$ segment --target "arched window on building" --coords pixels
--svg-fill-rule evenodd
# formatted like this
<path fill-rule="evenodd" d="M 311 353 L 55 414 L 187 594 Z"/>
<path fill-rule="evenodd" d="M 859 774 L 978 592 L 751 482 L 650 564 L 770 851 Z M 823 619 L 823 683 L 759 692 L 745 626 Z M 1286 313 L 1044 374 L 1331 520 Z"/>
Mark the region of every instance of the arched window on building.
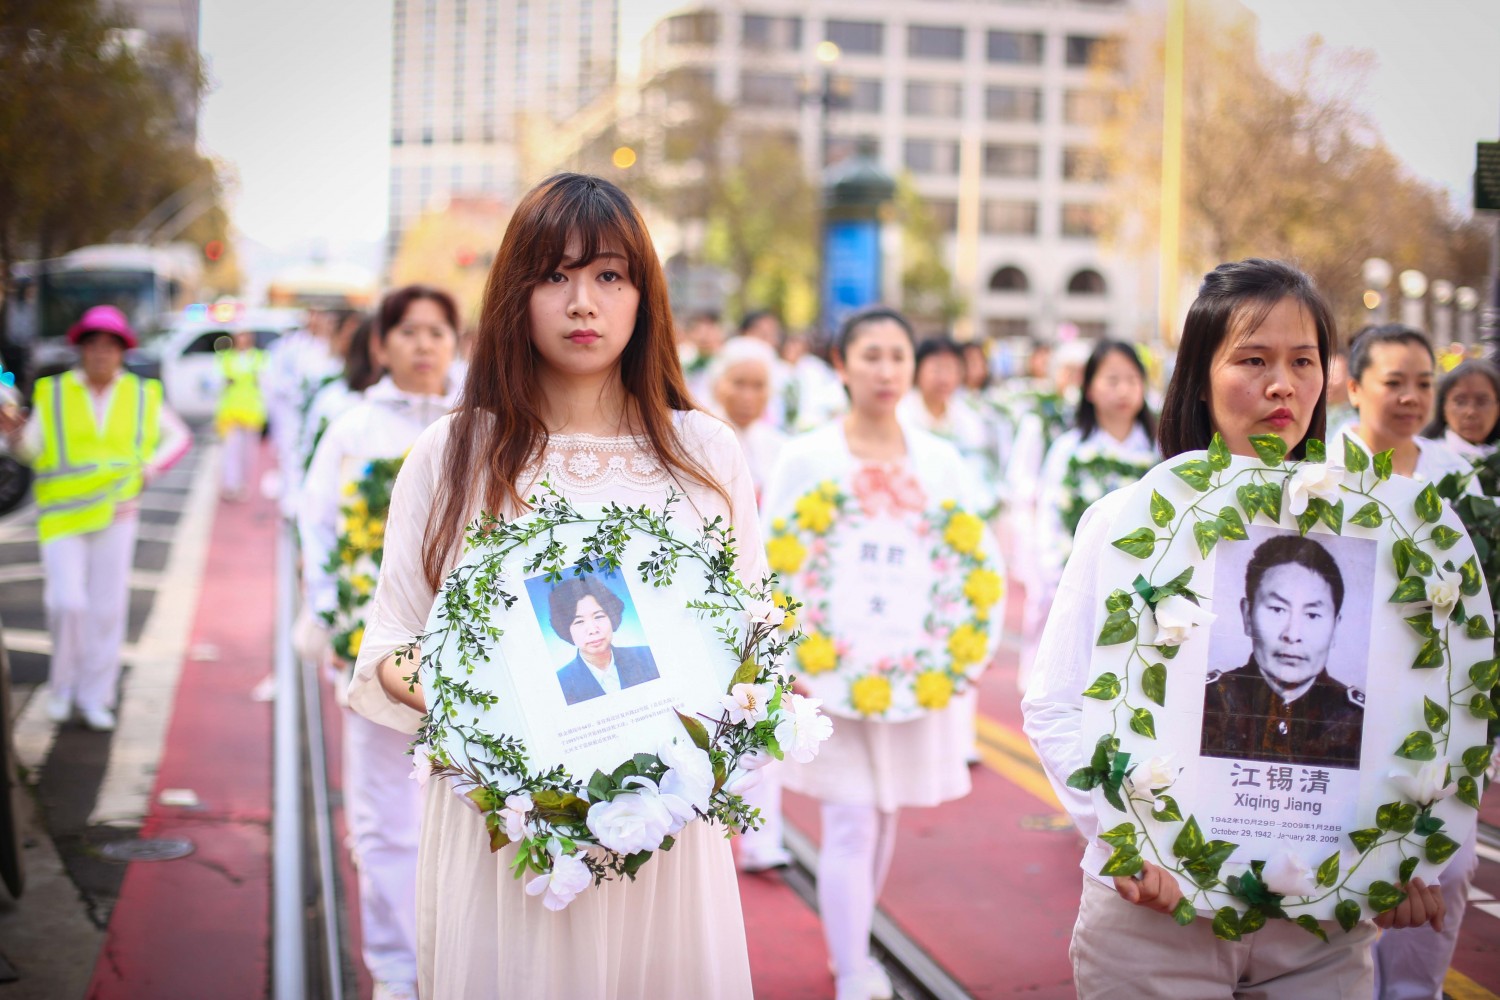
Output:
<path fill-rule="evenodd" d="M 1067 286 L 1067 292 L 1071 295 L 1107 295 L 1107 284 L 1104 278 L 1098 271 L 1086 268 L 1075 273 L 1069 280 Z"/>
<path fill-rule="evenodd" d="M 996 270 L 992 275 L 989 281 L 989 290 L 996 292 L 1024 292 L 1029 290 L 1029 280 L 1024 272 L 1015 266 L 1007 265 Z"/>

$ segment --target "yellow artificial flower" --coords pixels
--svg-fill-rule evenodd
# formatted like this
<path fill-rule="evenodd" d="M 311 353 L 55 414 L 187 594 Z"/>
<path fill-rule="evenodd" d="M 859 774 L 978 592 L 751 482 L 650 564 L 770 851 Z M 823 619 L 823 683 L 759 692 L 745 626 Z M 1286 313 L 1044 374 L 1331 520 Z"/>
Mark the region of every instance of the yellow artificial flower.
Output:
<path fill-rule="evenodd" d="M 973 554 L 978 548 L 982 539 L 985 523 L 978 517 L 967 512 L 959 511 L 951 516 L 944 533 L 944 542 L 962 554 Z"/>
<path fill-rule="evenodd" d="M 971 664 L 979 663 L 986 654 L 988 642 L 987 629 L 972 623 L 965 623 L 954 630 L 947 641 L 947 649 L 951 657 L 955 668 L 962 669 Z"/>
<path fill-rule="evenodd" d="M 940 709 L 948 705 L 954 691 L 953 681 L 946 673 L 930 669 L 917 675 L 914 686 L 915 697 L 920 706 L 931 709 Z"/>
<path fill-rule="evenodd" d="M 785 517 L 778 517 L 773 520 L 771 524 L 773 534 L 780 534 L 786 532 L 787 524 Z"/>
<path fill-rule="evenodd" d="M 819 491 L 827 500 L 832 501 L 836 499 L 839 491 L 836 483 L 831 480 L 824 480 L 819 487 Z"/>
<path fill-rule="evenodd" d="M 779 535 L 772 538 L 767 544 L 767 555 L 769 567 L 776 573 L 791 574 L 800 571 L 807 554 L 806 549 L 794 535 Z"/>
<path fill-rule="evenodd" d="M 976 568 L 969 573 L 964 584 L 963 593 L 981 619 L 985 619 L 1004 594 L 1003 581 L 999 574 L 991 570 L 983 568 Z"/>
<path fill-rule="evenodd" d="M 358 485 L 356 481 L 350 480 L 344 484 L 342 490 L 343 496 L 352 497 L 357 493 Z"/>
<path fill-rule="evenodd" d="M 797 616 L 795 612 L 787 612 L 780 627 L 783 632 L 791 632 L 796 628 Z M 774 605 L 780 608 L 787 608 L 792 600 L 785 592 L 775 591 L 772 596 Z"/>
<path fill-rule="evenodd" d="M 795 505 L 796 519 L 801 526 L 816 534 L 823 534 L 830 527 L 836 511 L 835 505 L 826 497 L 820 493 L 809 493 L 798 500 Z"/>
<path fill-rule="evenodd" d="M 806 635 L 796 648 L 796 658 L 801 669 L 809 675 L 815 675 L 833 670 L 837 667 L 838 660 L 837 651 L 833 642 L 829 637 L 821 633 L 814 632 Z"/>
<path fill-rule="evenodd" d="M 863 715 L 879 715 L 888 710 L 891 704 L 891 684 L 884 676 L 868 675 L 855 680 L 851 685 L 850 694 L 852 706 Z"/>
<path fill-rule="evenodd" d="M 352 630 L 349 636 L 348 643 L 350 655 L 357 657 L 359 653 L 362 642 L 364 631 L 364 627 L 361 625 Z"/>
<path fill-rule="evenodd" d="M 367 596 L 371 593 L 374 583 L 373 579 L 367 574 L 359 574 L 351 579 L 351 586 L 355 594 L 361 597 Z"/>
<path fill-rule="evenodd" d="M 947 511 L 953 511 L 956 507 L 956 501 L 950 498 L 942 501 L 940 505 L 942 510 Z"/>

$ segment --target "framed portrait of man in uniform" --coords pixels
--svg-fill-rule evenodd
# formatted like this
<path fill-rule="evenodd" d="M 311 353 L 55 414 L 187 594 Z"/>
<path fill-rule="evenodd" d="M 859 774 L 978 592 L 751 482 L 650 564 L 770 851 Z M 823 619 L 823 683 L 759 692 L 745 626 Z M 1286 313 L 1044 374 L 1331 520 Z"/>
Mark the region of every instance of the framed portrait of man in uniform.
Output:
<path fill-rule="evenodd" d="M 1330 768 L 1358 769 L 1361 755 L 1376 543 L 1368 539 L 1256 527 L 1250 528 L 1248 543 L 1226 548 L 1219 554 L 1213 593 L 1216 615 L 1208 649 L 1208 671 L 1205 678 L 1200 753 L 1207 757 Z"/>

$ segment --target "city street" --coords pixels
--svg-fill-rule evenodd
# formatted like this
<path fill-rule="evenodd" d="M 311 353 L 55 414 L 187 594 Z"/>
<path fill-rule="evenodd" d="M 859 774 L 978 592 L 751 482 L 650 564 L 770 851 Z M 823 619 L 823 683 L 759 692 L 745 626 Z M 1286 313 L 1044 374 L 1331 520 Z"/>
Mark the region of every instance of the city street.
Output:
<path fill-rule="evenodd" d="M 0 610 L 12 663 L 17 747 L 26 770 L 34 821 L 25 850 L 27 889 L 19 901 L 0 899 L 0 998 L 263 997 L 271 971 L 271 705 L 259 699 L 272 664 L 276 516 L 269 500 L 221 505 L 213 484 L 217 446 L 201 441 L 186 460 L 146 491 L 134 576 L 119 729 L 110 735 L 48 723 L 38 693 L 49 662 L 32 515 L 24 509 L 0 521 Z M 902 997 L 1072 997 L 1067 946 L 1077 907 L 1080 846 L 1021 732 L 1012 644 L 983 683 L 974 793 L 964 801 L 903 814 L 896 858 L 877 922 L 878 942 Z M 832 997 L 832 984 L 811 894 L 817 827 L 815 803 L 789 795 L 790 845 L 803 865 L 740 879 L 757 996 L 772 998 Z M 1481 866 L 1446 992 L 1458 1000 L 1495 997 L 1500 990 L 1500 803 L 1489 797 Z M 307 901 L 338 912 L 340 979 L 350 997 L 370 995 L 359 958 L 358 927 L 349 923 L 356 886 L 346 857 L 338 793 L 340 709 L 326 696 L 322 702 L 336 874 L 336 898 Z M 169 853 L 184 841 L 191 852 L 172 860 L 115 860 L 114 852 L 144 847 Z M 1011 594 L 1012 626 L 1019 605 Z"/>

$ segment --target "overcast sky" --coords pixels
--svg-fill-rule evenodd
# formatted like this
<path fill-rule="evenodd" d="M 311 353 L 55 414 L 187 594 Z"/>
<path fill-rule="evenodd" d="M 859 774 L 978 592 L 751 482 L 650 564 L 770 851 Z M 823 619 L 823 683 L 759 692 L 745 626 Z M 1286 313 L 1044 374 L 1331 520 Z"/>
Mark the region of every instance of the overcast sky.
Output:
<path fill-rule="evenodd" d="M 391 44 L 389 0 L 201 0 L 201 45 L 213 84 L 200 117 L 202 146 L 230 165 L 237 180 L 232 218 L 242 234 L 282 255 L 301 256 L 314 246 L 371 264 L 386 226 Z M 1261 20 L 1263 48 L 1271 52 L 1293 50 L 1309 33 L 1320 33 L 1331 45 L 1372 50 L 1378 59 L 1366 92 L 1366 108 L 1393 149 L 1417 175 L 1446 186 L 1458 205 L 1468 206 L 1475 140 L 1498 138 L 1500 124 L 1500 2 L 1480 0 L 1242 0 Z M 642 0 L 627 0 L 622 34 L 632 33 L 642 16 Z"/>

